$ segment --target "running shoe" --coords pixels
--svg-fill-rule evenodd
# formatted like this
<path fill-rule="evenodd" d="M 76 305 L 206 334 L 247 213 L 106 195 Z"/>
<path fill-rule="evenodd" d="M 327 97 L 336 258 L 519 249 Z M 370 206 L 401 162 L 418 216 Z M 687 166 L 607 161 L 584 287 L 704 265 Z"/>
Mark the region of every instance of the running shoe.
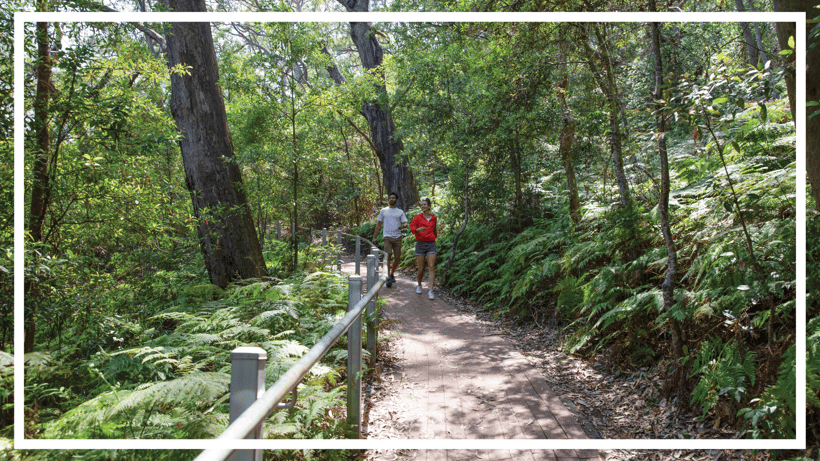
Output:
<path fill-rule="evenodd" d="M 422 292 L 422 288 L 421 286 L 417 286 L 416 288 L 416 292 L 417 294 L 421 294 Z"/>
<path fill-rule="evenodd" d="M 432 300 L 436 298 L 435 297 L 434 294 L 432 290 L 429 290 L 428 293 L 428 299 Z"/>

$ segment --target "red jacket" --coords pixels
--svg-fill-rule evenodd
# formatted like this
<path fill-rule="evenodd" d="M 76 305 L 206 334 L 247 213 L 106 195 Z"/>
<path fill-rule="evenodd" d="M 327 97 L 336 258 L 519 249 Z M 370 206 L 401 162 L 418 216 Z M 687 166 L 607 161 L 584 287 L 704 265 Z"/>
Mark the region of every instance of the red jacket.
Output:
<path fill-rule="evenodd" d="M 427 241 L 431 242 L 436 240 L 437 236 L 437 232 L 436 223 L 437 219 L 435 215 L 431 215 L 429 222 L 422 214 L 417 214 L 412 220 L 410 224 L 410 229 L 413 233 L 417 241 Z M 420 227 L 425 227 L 424 231 L 416 231 Z"/>

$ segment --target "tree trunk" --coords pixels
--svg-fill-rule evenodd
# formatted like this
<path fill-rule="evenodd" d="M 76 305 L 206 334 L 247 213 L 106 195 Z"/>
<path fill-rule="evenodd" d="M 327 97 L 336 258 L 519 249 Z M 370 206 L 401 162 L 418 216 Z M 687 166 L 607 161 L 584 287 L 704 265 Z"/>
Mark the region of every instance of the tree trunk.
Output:
<path fill-rule="evenodd" d="M 41 242 L 43 237 L 43 230 L 50 186 L 50 146 L 49 123 L 49 106 L 51 79 L 52 74 L 48 33 L 48 23 L 40 22 L 36 24 L 36 36 L 39 62 L 37 68 L 37 81 L 35 99 L 33 104 L 34 114 L 34 128 L 36 140 L 36 148 L 32 167 L 33 177 L 28 229 L 33 242 Z"/>
<path fill-rule="evenodd" d="M 558 94 L 562 115 L 562 125 L 559 137 L 559 148 L 564 165 L 569 193 L 570 213 L 571 218 L 576 225 L 580 220 L 580 201 L 577 188 L 571 149 L 577 122 L 573 117 L 570 109 L 567 103 L 566 96 L 568 91 L 569 83 L 567 68 L 567 52 L 566 54 L 567 43 L 563 40 L 560 45 L 561 53 L 559 60 L 559 75 Z"/>
<path fill-rule="evenodd" d="M 806 129 L 806 168 L 816 208 L 820 211 L 820 116 L 809 118 L 817 107 L 809 107 L 807 112 Z M 807 50 L 796 50 L 797 53 L 805 52 L 807 69 L 806 80 L 806 101 L 820 101 L 820 47 L 810 48 L 812 43 L 818 44 L 818 39 L 808 40 Z M 807 12 L 807 19 L 812 19 L 818 15 L 818 10 L 814 8 L 820 1 L 816 0 L 773 0 L 774 11 L 797 12 Z M 796 124 L 800 122 L 796 118 L 796 110 L 797 104 L 804 104 L 804 101 L 796 101 L 794 68 L 795 54 L 786 57 L 786 80 L 792 116 Z M 796 37 L 794 23 L 783 23 L 777 22 L 776 29 L 779 46 L 781 50 L 789 49 L 788 43 L 789 37 Z M 807 36 L 813 25 L 807 22 L 805 26 Z"/>
<path fill-rule="evenodd" d="M 211 283 L 223 287 L 236 278 L 261 277 L 267 273 L 244 190 L 239 166 L 232 162 L 233 151 L 221 89 L 217 85 L 219 77 L 211 31 L 209 23 L 172 23 L 166 37 L 170 67 L 181 65 L 187 69 L 186 73 L 171 72 L 171 111 L 183 137 L 180 144 L 186 178 L 186 185 L 191 194 L 194 214 L 197 219 L 200 244 Z M 169 0 L 172 11 L 205 11 L 205 0 Z"/>
<path fill-rule="evenodd" d="M 587 53 L 587 62 L 599 86 L 607 99 L 609 107 L 610 133 L 610 141 L 615 172 L 618 183 L 621 204 L 625 207 L 629 206 L 630 198 L 630 192 L 623 166 L 622 153 L 622 135 L 619 116 L 619 105 L 617 89 L 610 56 L 606 46 L 606 39 L 603 33 L 596 24 L 591 24 L 596 37 L 596 41 L 601 48 L 597 53 L 591 47 L 585 26 L 581 26 L 584 37 L 583 44 Z M 596 63 L 596 59 L 600 61 L 601 70 Z"/>
<path fill-rule="evenodd" d="M 677 257 L 669 220 L 668 208 L 670 189 L 670 179 L 667 149 L 665 138 L 665 115 L 664 106 L 662 102 L 663 70 L 660 46 L 659 23 L 651 23 L 651 45 L 655 68 L 653 72 L 655 87 L 654 91 L 655 107 L 655 119 L 657 144 L 661 168 L 660 194 L 658 206 L 662 233 L 667 250 L 668 258 L 666 276 L 662 286 L 664 309 L 668 310 L 672 308 L 674 301 L 673 297 L 676 272 Z M 683 352 L 682 346 L 679 342 L 679 336 L 676 331 L 674 335 L 676 352 L 680 358 Z M 654 0 L 650 0 L 650 5 L 654 7 Z M 677 321 L 672 321 L 677 326 Z"/>
<path fill-rule="evenodd" d="M 753 23 L 754 27 L 754 31 L 757 49 L 759 53 L 761 61 L 764 64 L 769 61 L 769 59 L 765 50 L 766 49 L 763 41 L 761 29 L 761 26 L 758 22 Z M 757 12 L 757 8 L 755 6 L 755 0 L 749 0 L 748 4 L 750 12 Z M 770 80 L 773 84 L 773 82 L 770 75 Z"/>
<path fill-rule="evenodd" d="M 757 67 L 759 60 L 759 55 L 756 41 L 749 26 L 749 23 L 743 22 L 739 22 L 739 26 L 744 37 L 748 58 L 750 65 Z M 746 10 L 742 0 L 735 0 L 737 12 L 745 12 Z"/>
<path fill-rule="evenodd" d="M 792 118 L 796 122 L 796 83 L 794 71 L 796 57 L 794 53 L 782 58 L 786 69 L 785 78 Z M 790 49 L 788 43 L 790 37 L 796 37 L 795 23 L 781 22 L 776 22 L 775 28 L 779 46 L 781 51 Z M 799 11 L 793 8 L 802 8 L 806 0 L 773 0 L 774 11 Z"/>
<path fill-rule="evenodd" d="M 664 310 L 668 311 L 673 308 L 677 257 L 668 214 L 668 208 L 670 189 L 670 179 L 667 149 L 665 138 L 666 133 L 664 104 L 662 100 L 663 72 L 659 23 L 650 23 L 650 46 L 654 62 L 653 78 L 655 87 L 653 97 L 655 101 L 655 120 L 658 152 L 660 160 L 661 172 L 660 194 L 658 205 L 662 232 L 668 255 L 666 276 L 662 285 L 662 291 Z M 688 372 L 682 361 L 685 355 L 680 322 L 674 318 L 670 318 L 670 322 L 672 337 L 672 345 L 676 359 L 675 372 L 671 378 L 672 385 L 677 391 L 679 401 L 684 401 L 688 396 Z M 655 0 L 649 0 L 649 12 L 656 12 Z"/>
<path fill-rule="evenodd" d="M 808 177 L 811 185 L 816 208 L 820 211 L 820 116 L 808 118 L 818 107 L 809 107 L 806 124 L 806 158 Z M 820 101 L 820 47 L 818 38 L 811 41 L 816 47 L 807 49 L 806 62 L 807 68 L 805 92 L 807 101 Z M 814 8 L 820 1 L 816 0 L 809 0 L 806 11 L 814 18 L 817 14 L 818 10 Z M 811 29 L 812 25 L 807 23 L 806 28 L 807 34 Z"/>
<path fill-rule="evenodd" d="M 33 104 L 34 114 L 34 126 L 36 141 L 36 147 L 32 169 L 33 175 L 28 228 L 32 243 L 40 243 L 43 239 L 43 228 L 51 189 L 50 174 L 49 102 L 52 73 L 48 32 L 48 23 L 39 21 L 36 25 L 36 38 L 39 62 L 36 70 L 37 80 L 35 99 Z M 25 329 L 23 349 L 25 353 L 33 351 L 36 328 L 36 316 L 35 303 L 29 302 L 26 314 Z M 34 281 L 28 278 L 25 282 L 25 293 L 30 296 L 34 295 Z M 38 4 L 38 11 L 47 11 L 46 2 Z"/>
<path fill-rule="evenodd" d="M 407 161 L 400 156 L 404 146 L 396 133 L 396 128 L 391 115 L 384 79 L 380 69 L 383 59 L 383 52 L 370 23 L 351 22 L 350 27 L 351 37 L 356 47 L 363 66 L 376 75 L 379 82 L 376 86 L 377 99 L 364 102 L 362 112 L 368 123 L 384 180 L 384 186 L 388 193 L 398 193 L 398 207 L 405 211 L 419 200 L 415 182 Z M 337 0 L 350 12 L 367 12 L 369 8 L 369 0 Z"/>

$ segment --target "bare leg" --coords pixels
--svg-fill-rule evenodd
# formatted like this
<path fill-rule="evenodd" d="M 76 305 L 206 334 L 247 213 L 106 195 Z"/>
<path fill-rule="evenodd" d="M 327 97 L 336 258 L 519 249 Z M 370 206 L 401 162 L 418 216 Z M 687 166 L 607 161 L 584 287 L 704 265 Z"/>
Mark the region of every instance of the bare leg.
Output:
<path fill-rule="evenodd" d="M 400 253 L 396 254 L 394 250 L 391 274 L 389 275 L 393 275 L 395 272 L 400 263 Z"/>
<path fill-rule="evenodd" d="M 417 280 L 418 286 L 422 286 L 422 283 L 425 265 L 424 267 L 424 256 L 416 256 L 416 262 L 418 270 L 417 275 Z"/>
<path fill-rule="evenodd" d="M 427 258 L 429 273 L 429 290 L 433 290 L 435 283 L 435 266 L 436 254 L 429 254 L 425 257 Z"/>

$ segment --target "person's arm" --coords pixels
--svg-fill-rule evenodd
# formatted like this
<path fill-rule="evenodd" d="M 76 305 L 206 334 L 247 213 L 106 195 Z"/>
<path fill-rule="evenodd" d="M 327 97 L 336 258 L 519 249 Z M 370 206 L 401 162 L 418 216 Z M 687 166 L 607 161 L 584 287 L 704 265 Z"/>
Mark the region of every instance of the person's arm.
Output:
<path fill-rule="evenodd" d="M 377 222 L 372 239 L 373 243 L 377 243 L 376 242 L 377 237 L 382 225 L 382 222 L 377 220 Z"/>
<path fill-rule="evenodd" d="M 417 230 L 418 226 L 416 217 L 414 217 L 411 222 L 409 227 L 412 233 L 417 236 Z"/>
<path fill-rule="evenodd" d="M 407 218 L 405 213 L 402 213 L 401 219 L 401 223 L 399 227 L 399 230 L 403 229 L 408 227 L 408 223 Z"/>

